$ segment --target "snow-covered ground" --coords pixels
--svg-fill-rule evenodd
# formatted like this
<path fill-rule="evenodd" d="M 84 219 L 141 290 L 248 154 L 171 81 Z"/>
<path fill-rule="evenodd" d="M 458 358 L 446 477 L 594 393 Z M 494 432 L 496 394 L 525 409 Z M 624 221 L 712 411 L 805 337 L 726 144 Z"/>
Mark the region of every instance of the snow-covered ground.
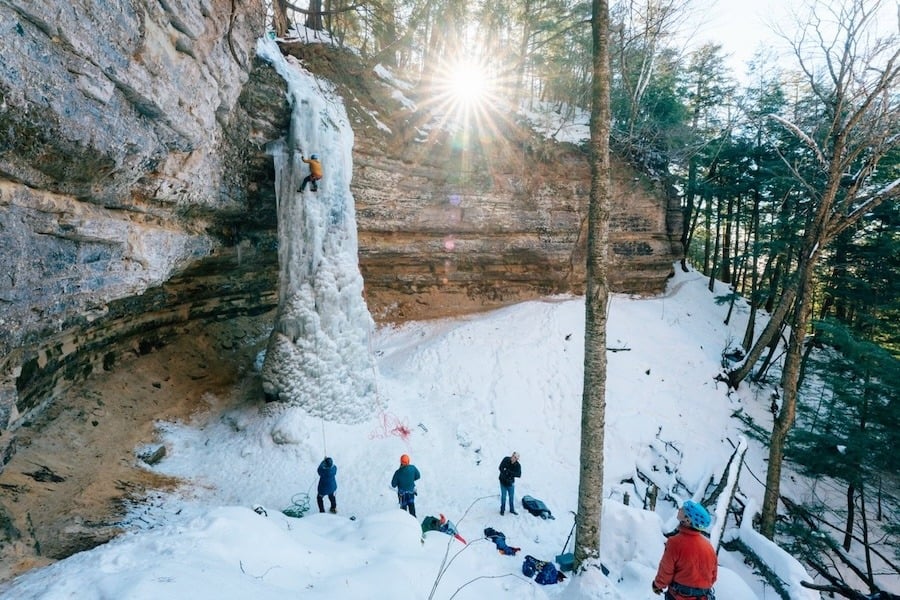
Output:
<path fill-rule="evenodd" d="M 213 408 L 189 422 L 158 424 L 168 455 L 155 469 L 193 482 L 180 493 L 134 508 L 131 532 L 105 545 L 18 578 L 0 590 L 0 597 L 13 599 L 304 598 L 654 598 L 649 586 L 663 548 L 663 532 L 673 528 L 675 504 L 662 499 L 654 513 L 641 509 L 640 489 L 631 484 L 637 468 L 656 477 L 662 489 L 673 489 L 676 477 L 692 493 L 702 492 L 712 477 L 717 481 L 742 431 L 731 413 L 741 408 L 765 423 L 768 402 L 731 394 L 713 378 L 720 371 L 721 351 L 741 335 L 747 308 L 740 303 L 731 326 L 722 325 L 728 306 L 717 306 L 701 274 L 677 272 L 664 295 L 647 299 L 614 296 L 610 307 L 608 392 L 602 559 L 610 576 L 595 571 L 553 586 L 540 586 L 520 573 L 525 554 L 550 561 L 564 549 L 577 505 L 584 306 L 582 298 L 554 297 L 469 317 L 380 328 L 371 341 L 377 364 L 378 400 L 386 406 L 373 420 L 351 426 L 312 418 L 301 410 L 238 398 L 207 398 Z M 526 493 L 544 501 L 557 518 L 545 521 L 519 509 L 519 515 L 499 515 L 498 463 L 514 449 L 520 453 L 524 473 L 516 486 L 517 504 Z M 740 557 L 721 550 L 718 597 L 732 600 L 778 597 L 751 574 Z M 418 485 L 417 520 L 400 510 L 389 481 L 401 454 L 408 453 L 423 475 Z M 333 457 L 338 467 L 338 515 L 318 514 L 315 508 L 316 467 L 325 454 Z M 761 450 L 751 443 L 740 487 L 746 495 L 762 498 L 757 478 L 764 474 Z M 467 545 L 439 532 L 420 533 L 421 518 L 440 513 L 456 523 Z M 519 556 L 502 556 L 482 535 L 487 526 L 503 531 L 511 545 L 523 548 Z M 289 518 L 279 511 L 309 502 L 314 509 L 301 518 Z M 796 567 L 788 556 L 772 554 L 782 573 Z M 818 598 L 818 594 L 792 586 L 794 598 Z M 731 520 L 723 524 L 725 538 L 738 535 Z M 268 516 L 252 511 L 261 504 Z"/>

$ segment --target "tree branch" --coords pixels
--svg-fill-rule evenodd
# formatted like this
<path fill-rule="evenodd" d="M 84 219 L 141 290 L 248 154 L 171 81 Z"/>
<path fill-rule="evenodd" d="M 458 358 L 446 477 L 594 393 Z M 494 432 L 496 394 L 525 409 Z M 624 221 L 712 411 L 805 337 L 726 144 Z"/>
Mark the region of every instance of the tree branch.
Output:
<path fill-rule="evenodd" d="M 327 16 L 339 14 L 355 10 L 366 6 L 365 3 L 360 3 L 329 10 L 311 11 L 310 10 L 301 8 L 293 4 L 287 3 L 286 6 L 295 12 L 307 15 L 316 15 Z"/>
<path fill-rule="evenodd" d="M 862 203 L 849 214 L 831 227 L 827 233 L 829 239 L 835 237 L 855 223 L 867 213 L 873 210 L 884 202 L 890 200 L 900 197 L 900 179 L 896 179 L 881 190 L 870 196 L 862 199 Z"/>

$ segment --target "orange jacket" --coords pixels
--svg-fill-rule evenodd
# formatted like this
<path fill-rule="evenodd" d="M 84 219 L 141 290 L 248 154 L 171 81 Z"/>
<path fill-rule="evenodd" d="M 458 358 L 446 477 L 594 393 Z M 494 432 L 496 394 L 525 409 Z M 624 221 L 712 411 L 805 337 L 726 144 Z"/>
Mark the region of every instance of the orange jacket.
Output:
<path fill-rule="evenodd" d="M 667 589 L 672 582 L 694 588 L 712 588 L 717 578 L 717 556 L 709 540 L 698 531 L 685 527 L 680 527 L 678 533 L 668 539 L 653 584 L 660 589 Z M 677 600 L 683 600 L 687 597 L 681 595 L 672 590 L 668 592 Z"/>
<path fill-rule="evenodd" d="M 309 165 L 310 171 L 312 178 L 317 180 L 323 178 L 323 173 L 321 165 L 318 160 L 302 158 L 303 162 L 307 163 Z"/>

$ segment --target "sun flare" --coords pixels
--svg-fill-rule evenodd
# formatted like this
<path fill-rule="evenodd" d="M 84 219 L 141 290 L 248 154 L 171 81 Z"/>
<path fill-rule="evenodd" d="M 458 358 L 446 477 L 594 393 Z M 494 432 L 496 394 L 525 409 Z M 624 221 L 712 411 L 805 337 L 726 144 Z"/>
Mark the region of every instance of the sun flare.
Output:
<path fill-rule="evenodd" d="M 429 120 L 434 120 L 426 126 L 430 131 L 432 126 L 451 133 L 453 148 L 468 150 L 493 138 L 510 122 L 516 112 L 513 105 L 515 94 L 510 93 L 511 69 L 497 62 L 469 55 L 441 62 L 437 68 L 430 74 L 420 107 Z"/>
<path fill-rule="evenodd" d="M 485 100 L 489 90 L 489 81 L 488 76 L 483 66 L 473 61 L 463 59 L 450 68 L 447 79 L 448 93 L 458 102 L 467 106 L 480 104 Z"/>

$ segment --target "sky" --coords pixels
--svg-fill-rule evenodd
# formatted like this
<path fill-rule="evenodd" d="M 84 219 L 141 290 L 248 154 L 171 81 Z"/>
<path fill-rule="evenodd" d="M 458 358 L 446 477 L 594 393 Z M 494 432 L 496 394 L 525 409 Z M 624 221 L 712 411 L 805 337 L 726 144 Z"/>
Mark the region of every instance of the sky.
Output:
<path fill-rule="evenodd" d="M 796 60 L 781 31 L 793 40 L 793 32 L 798 28 L 796 15 L 808 15 L 809 0 L 695 0 L 692 4 L 695 15 L 684 28 L 690 39 L 690 48 L 708 41 L 721 43 L 726 53 L 731 54 L 728 63 L 737 77 L 741 79 L 746 70 L 746 64 L 759 49 L 770 51 L 784 68 L 796 69 Z M 900 26 L 900 4 L 895 0 L 882 0 L 880 11 L 876 23 L 880 34 L 897 33 Z"/>
<path fill-rule="evenodd" d="M 797 5 L 801 3 L 781 0 L 763 0 L 755 2 L 736 0 L 705 0 L 698 8 L 698 18 L 696 22 L 697 34 L 694 38 L 697 44 L 707 40 L 721 43 L 726 52 L 731 55 L 729 63 L 736 74 L 743 73 L 746 64 L 760 48 L 774 48 L 778 51 L 784 51 L 783 42 L 773 29 L 776 23 L 785 21 L 789 15 L 789 4 Z"/>
<path fill-rule="evenodd" d="M 370 318 L 348 319 L 340 307 L 324 302 L 305 330 L 317 341 L 333 320 L 366 330 L 365 356 L 320 363 L 322 388 L 352 369 L 373 369 L 359 380 L 372 382 L 372 394 L 344 385 L 338 398 L 329 387 L 332 411 L 302 399 L 294 405 L 245 398 L 240 387 L 228 395 L 203 394 L 208 410 L 187 421 L 158 422 L 156 427 L 166 458 L 148 469 L 184 480 L 180 490 L 154 493 L 132 506 L 122 524 L 127 532 L 113 541 L 0 585 L 0 598 L 21 600 L 296 599 L 584 599 L 639 600 L 657 598 L 650 589 L 667 532 L 675 528 L 677 505 L 688 499 L 702 501 L 709 486 L 718 482 L 735 447 L 747 450 L 738 485 L 746 506 L 741 528 L 722 502 L 713 506 L 712 540 L 742 540 L 786 582 L 791 599 L 812 600 L 820 595 L 799 585 L 808 575 L 795 559 L 748 527 L 761 501 L 766 451 L 745 437 L 734 412 L 744 412 L 764 428 L 770 427 L 769 391 L 745 388 L 733 393 L 715 377 L 722 372 L 722 354 L 743 337 L 748 305 L 738 300 L 730 324 L 723 324 L 728 307 L 714 301 L 729 290 L 720 283 L 711 294 L 706 277 L 674 267 L 664 294 L 646 299 L 614 294 L 609 307 L 607 404 L 600 558 L 609 575 L 595 568 L 555 585 L 541 586 L 521 573 L 526 554 L 548 562 L 574 546 L 570 537 L 577 508 L 585 310 L 581 297 L 555 296 L 466 317 L 374 327 Z M 352 156 L 352 135 L 315 129 L 348 126 L 340 102 L 294 60 L 283 58 L 273 42 L 261 39 L 257 52 L 287 78 L 302 142 L 338 164 Z M 775 599 L 779 596 L 749 570 L 741 556 L 720 549 L 717 594 L 723 600 Z M 554 518 L 499 513 L 498 464 L 515 450 L 521 455 L 522 475 L 515 488 L 517 506 L 526 494 L 544 501 Z M 399 509 L 390 480 L 404 453 L 423 474 L 417 488 L 417 519 Z M 348 173 L 294 199 L 315 213 L 327 207 L 351 207 Z M 319 514 L 315 508 L 316 466 L 327 455 L 337 464 L 337 514 Z M 336 299 L 359 283 L 351 260 L 324 261 L 318 276 Z M 314 245 L 295 254 L 304 260 L 330 249 L 318 241 L 338 235 L 339 210 L 335 219 L 313 219 L 304 236 Z M 454 523 L 464 542 L 440 532 L 421 533 L 420 520 L 441 514 Z M 508 544 L 522 549 L 516 556 L 501 555 L 483 533 L 488 526 L 505 533 Z M 639 473 L 660 487 L 660 500 L 653 511 L 642 508 L 647 486 Z M 802 479 L 781 490 L 803 498 Z M 309 369 L 293 373 L 311 386 Z M 263 371 L 263 355 L 253 365 Z M 137 459 L 148 447 L 134 448 Z"/>

